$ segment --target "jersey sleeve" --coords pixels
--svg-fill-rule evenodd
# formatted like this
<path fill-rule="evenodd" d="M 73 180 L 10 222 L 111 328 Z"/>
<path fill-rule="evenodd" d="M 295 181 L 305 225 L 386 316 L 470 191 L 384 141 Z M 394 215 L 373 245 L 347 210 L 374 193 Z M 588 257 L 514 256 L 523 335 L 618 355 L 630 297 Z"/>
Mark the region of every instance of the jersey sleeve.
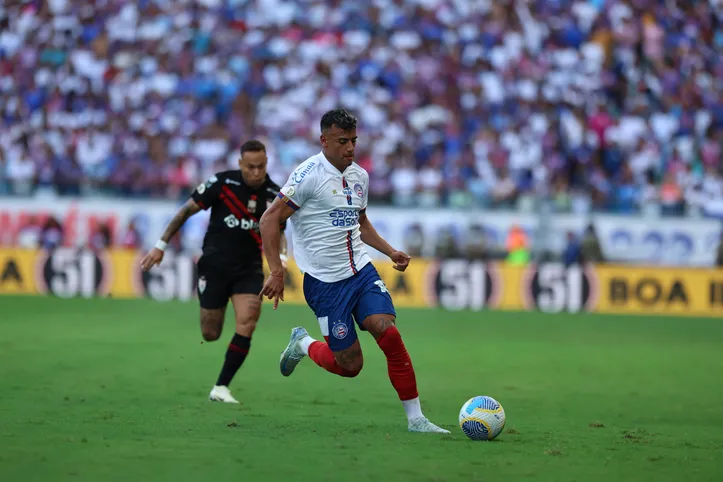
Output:
<path fill-rule="evenodd" d="M 368 199 L 369 189 L 370 180 L 368 172 L 363 171 L 362 176 L 363 193 L 362 194 L 362 203 L 361 207 L 360 212 L 365 212 L 367 208 L 368 203 Z"/>
<path fill-rule="evenodd" d="M 305 163 L 299 166 L 290 176 L 286 183 L 281 189 L 278 195 L 280 199 L 295 211 L 301 208 L 306 201 L 310 198 L 314 191 L 315 184 L 314 179 L 315 177 L 311 171 L 315 165 L 313 163 Z"/>
<path fill-rule="evenodd" d="M 191 195 L 191 198 L 204 210 L 206 210 L 213 206 L 219 196 L 221 188 L 221 183 L 220 183 L 217 175 L 212 175 L 205 181 L 198 185 Z"/>

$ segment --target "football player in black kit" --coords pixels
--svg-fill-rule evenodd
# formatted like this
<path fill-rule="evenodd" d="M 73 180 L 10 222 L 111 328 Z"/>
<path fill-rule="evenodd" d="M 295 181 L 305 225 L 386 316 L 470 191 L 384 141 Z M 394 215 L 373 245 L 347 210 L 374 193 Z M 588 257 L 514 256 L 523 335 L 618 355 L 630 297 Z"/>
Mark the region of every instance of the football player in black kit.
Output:
<path fill-rule="evenodd" d="M 211 209 L 210 220 L 203 244 L 202 255 L 198 262 L 199 280 L 197 290 L 200 303 L 201 336 L 207 341 L 217 340 L 221 336 L 227 304 L 230 297 L 235 313 L 236 331 L 228 347 L 221 373 L 209 396 L 210 400 L 231 403 L 238 403 L 229 390 L 229 384 L 249 353 L 252 335 L 261 312 L 261 302 L 258 295 L 265 283 L 262 268 L 262 242 L 259 231 L 259 220 L 281 189 L 267 175 L 267 156 L 264 144 L 254 139 L 242 144 L 239 169 L 217 173 L 196 188 L 191 197 L 178 211 L 155 246 L 142 260 L 141 267 L 145 272 L 162 261 L 166 246 L 188 218 L 202 210 Z M 286 251 L 286 240 L 281 236 L 282 253 Z"/>

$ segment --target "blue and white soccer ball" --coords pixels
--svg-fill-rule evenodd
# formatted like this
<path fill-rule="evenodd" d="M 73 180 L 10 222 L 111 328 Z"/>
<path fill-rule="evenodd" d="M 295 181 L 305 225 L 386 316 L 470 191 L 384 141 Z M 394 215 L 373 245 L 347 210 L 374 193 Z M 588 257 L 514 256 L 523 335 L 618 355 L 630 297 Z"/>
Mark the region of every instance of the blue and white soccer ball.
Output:
<path fill-rule="evenodd" d="M 478 396 L 469 400 L 462 406 L 459 416 L 459 423 L 462 430 L 471 440 L 491 440 L 498 436 L 502 431 L 506 422 L 505 413 L 503 407 L 493 398 L 486 396 Z"/>

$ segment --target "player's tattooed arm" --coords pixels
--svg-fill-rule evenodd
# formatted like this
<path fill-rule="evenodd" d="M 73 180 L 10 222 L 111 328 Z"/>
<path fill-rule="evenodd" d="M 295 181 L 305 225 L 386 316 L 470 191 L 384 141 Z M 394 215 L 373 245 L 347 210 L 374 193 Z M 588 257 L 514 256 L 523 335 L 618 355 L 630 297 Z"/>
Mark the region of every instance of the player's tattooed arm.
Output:
<path fill-rule="evenodd" d="M 200 206 L 192 199 L 188 199 L 184 205 L 180 207 L 172 219 L 167 226 L 161 238 L 164 242 L 168 243 L 189 218 L 201 210 Z"/>

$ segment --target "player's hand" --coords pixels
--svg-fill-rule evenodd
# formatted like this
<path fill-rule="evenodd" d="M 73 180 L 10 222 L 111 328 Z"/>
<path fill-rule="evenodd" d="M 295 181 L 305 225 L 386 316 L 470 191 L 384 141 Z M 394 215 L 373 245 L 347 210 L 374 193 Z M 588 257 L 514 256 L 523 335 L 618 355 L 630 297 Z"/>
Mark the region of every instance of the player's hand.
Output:
<path fill-rule="evenodd" d="M 152 248 L 144 257 L 141 262 L 141 268 L 143 271 L 147 271 L 151 269 L 155 265 L 159 265 L 162 261 L 164 256 L 164 252 L 156 248 Z"/>
<path fill-rule="evenodd" d="M 283 301 L 284 297 L 285 277 L 283 273 L 271 273 L 267 279 L 259 295 L 259 296 L 262 301 L 265 295 L 269 299 L 274 299 L 274 310 L 276 310 L 280 300 Z"/>
<path fill-rule="evenodd" d="M 401 251 L 395 251 L 390 255 L 390 259 L 395 263 L 394 269 L 395 269 L 401 272 L 404 272 L 410 263 L 411 257 L 405 253 Z"/>

